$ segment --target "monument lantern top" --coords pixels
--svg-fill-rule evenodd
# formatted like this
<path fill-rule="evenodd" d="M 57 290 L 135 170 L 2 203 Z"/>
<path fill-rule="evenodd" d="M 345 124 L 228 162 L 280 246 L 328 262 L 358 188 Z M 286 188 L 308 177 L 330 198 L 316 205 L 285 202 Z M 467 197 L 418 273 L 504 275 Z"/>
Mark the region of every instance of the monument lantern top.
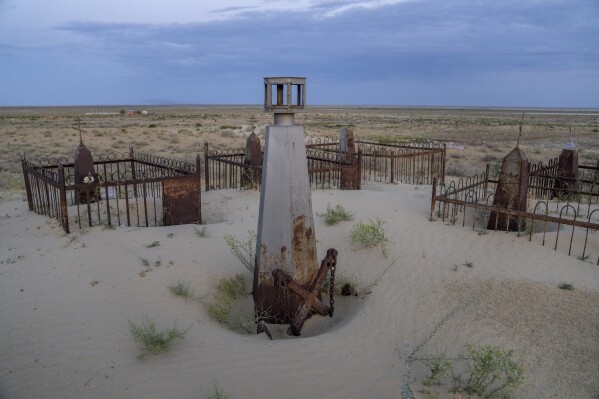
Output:
<path fill-rule="evenodd" d="M 306 96 L 306 78 L 302 77 L 265 77 L 264 80 L 265 93 L 264 98 L 264 112 L 287 113 L 293 114 L 304 109 Z"/>

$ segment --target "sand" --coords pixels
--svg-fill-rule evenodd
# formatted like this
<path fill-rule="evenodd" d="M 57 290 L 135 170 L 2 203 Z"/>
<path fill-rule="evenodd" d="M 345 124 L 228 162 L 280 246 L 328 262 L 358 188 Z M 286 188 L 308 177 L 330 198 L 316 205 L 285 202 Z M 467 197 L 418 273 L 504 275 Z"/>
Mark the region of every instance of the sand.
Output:
<path fill-rule="evenodd" d="M 526 382 L 511 395 L 517 398 L 597 398 L 599 394 L 599 266 L 502 231 L 480 235 L 474 230 L 427 219 L 431 187 L 364 182 L 363 191 L 313 190 L 312 196 L 314 212 L 323 212 L 329 204 L 340 204 L 354 214 L 354 220 L 327 227 L 321 217 L 314 217 L 319 260 L 331 246 L 339 250 L 338 273 L 354 274 L 364 282 L 379 281 L 364 298 L 338 297 L 335 318 L 314 317 L 306 322 L 301 338 L 289 338 L 278 330 L 278 337 L 271 341 L 264 335 L 244 335 L 221 326 L 208 316 L 207 304 L 213 301 L 217 280 L 241 273 L 250 287 L 251 276 L 230 252 L 222 236 L 233 235 L 243 241 L 257 225 L 259 192 L 226 190 L 207 192 L 201 197 L 209 237 L 198 237 L 192 225 L 144 228 L 121 227 L 111 230 L 100 226 L 65 234 L 55 221 L 28 211 L 25 200 L 3 196 L 0 208 L 0 398 L 207 398 L 215 392 L 215 384 L 233 398 L 397 398 L 406 383 L 419 398 L 455 397 L 448 392 L 451 377 L 440 387 L 427 388 L 421 385 L 428 371 L 422 361 L 411 361 L 411 374 L 406 378 L 406 355 L 424 342 L 415 357 L 424 357 L 442 352 L 454 358 L 464 351 L 465 344 L 486 344 L 513 350 L 515 357 L 524 363 Z M 170 352 L 137 360 L 140 348 L 129 332 L 129 321 L 139 324 L 147 314 L 161 330 L 176 325 L 189 330 L 185 338 L 174 343 Z M 379 248 L 352 249 L 350 235 L 353 223 L 379 217 L 385 221 L 384 227 L 389 241 L 387 258 Z M 191 301 L 172 295 L 168 288 L 180 280 L 189 283 L 197 296 Z M 572 291 L 559 290 L 556 286 L 566 280 L 576 288 Z M 149 268 L 142 265 L 141 258 L 149 260 Z M 156 240 L 160 246 L 145 247 Z"/>
<path fill-rule="evenodd" d="M 491 345 L 511 351 L 524 365 L 526 380 L 511 396 L 518 398 L 599 398 L 599 267 L 591 262 L 598 258 L 599 232 L 589 232 L 590 259 L 584 261 L 539 244 L 540 238 L 495 232 L 482 235 L 470 228 L 429 220 L 430 187 L 364 182 L 362 191 L 313 190 L 313 209 L 317 214 L 338 203 L 354 214 L 354 220 L 327 227 L 321 217 L 314 217 L 319 260 L 331 246 L 339 250 L 338 274 L 353 275 L 373 292 L 363 297 L 337 297 L 334 318 L 314 317 L 307 322 L 299 338 L 287 338 L 284 327 L 273 328 L 276 339 L 229 330 L 209 318 L 207 307 L 213 302 L 218 280 L 241 274 L 250 288 L 251 276 L 230 251 L 223 237 L 230 234 L 242 241 L 257 227 L 259 192 L 224 190 L 202 193 L 202 212 L 208 237 L 198 237 L 194 225 L 143 228 L 125 227 L 76 229 L 66 236 L 56 221 L 28 211 L 23 197 L 19 155 L 24 151 L 32 159 L 73 153 L 79 139 L 71 124 L 76 116 L 84 119 L 84 141 L 94 154 L 127 151 L 130 143 L 136 150 L 193 162 L 206 140 L 212 148 L 244 147 L 245 137 L 254 129 L 260 136 L 272 118 L 258 107 L 153 107 L 147 116 L 127 117 L 93 114 L 99 111 L 118 111 L 118 107 L 82 108 L 0 108 L 0 351 L 0 398 L 209 398 L 215 394 L 215 385 L 233 398 L 399 398 L 407 386 L 419 398 L 453 398 L 451 375 L 438 387 L 423 387 L 428 371 L 422 360 L 408 361 L 408 354 L 418 349 L 413 358 L 422 359 L 442 352 L 456 359 L 467 345 Z M 383 108 L 330 109 L 312 108 L 297 117 L 310 137 L 337 136 L 341 126 L 352 126 L 357 137 L 440 139 L 448 145 L 447 171 L 455 177 L 481 171 L 513 149 L 522 110 L 483 109 Z M 527 111 L 521 144 L 535 163 L 556 157 L 568 138 L 571 120 L 582 163 L 597 163 L 599 115 L 595 110 L 573 111 Z M 140 324 L 146 314 L 161 331 L 176 325 L 190 331 L 166 353 L 137 360 L 140 348 L 129 331 L 129 322 Z M 379 248 L 352 249 L 350 234 L 353 224 L 381 217 L 389 241 L 387 258 Z M 173 295 L 168 288 L 180 281 L 188 283 L 196 295 L 191 301 Z M 556 288 L 562 281 L 574 285 L 573 292 Z"/>

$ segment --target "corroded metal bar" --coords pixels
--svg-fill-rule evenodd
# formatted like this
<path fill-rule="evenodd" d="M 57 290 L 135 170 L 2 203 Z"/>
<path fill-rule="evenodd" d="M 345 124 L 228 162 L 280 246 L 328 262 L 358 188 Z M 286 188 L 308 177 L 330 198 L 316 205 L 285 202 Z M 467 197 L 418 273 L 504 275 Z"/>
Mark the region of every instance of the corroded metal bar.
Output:
<path fill-rule="evenodd" d="M 330 315 L 332 310 L 330 306 L 323 304 L 320 298 L 320 293 L 327 274 L 335 268 L 338 252 L 332 248 L 327 251 L 327 255 L 323 260 L 319 269 L 311 281 L 307 288 L 294 281 L 293 278 L 280 269 L 276 269 L 272 272 L 275 283 L 292 291 L 295 295 L 301 299 L 300 305 L 291 320 L 290 326 L 288 330 L 289 335 L 299 336 L 304 323 L 311 314 L 315 311 L 321 315 Z"/>

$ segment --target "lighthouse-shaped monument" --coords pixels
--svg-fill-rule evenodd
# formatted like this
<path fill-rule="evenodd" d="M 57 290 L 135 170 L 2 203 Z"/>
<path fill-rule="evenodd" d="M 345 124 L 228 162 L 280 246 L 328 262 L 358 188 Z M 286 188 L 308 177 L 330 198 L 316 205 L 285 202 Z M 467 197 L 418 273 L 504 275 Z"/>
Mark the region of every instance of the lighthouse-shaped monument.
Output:
<path fill-rule="evenodd" d="M 264 111 L 274 113 L 274 124 L 266 127 L 256 251 L 256 261 L 254 270 L 253 293 L 256 311 L 266 323 L 285 324 L 293 324 L 294 317 L 305 312 L 306 297 L 311 296 L 306 290 L 311 291 L 315 282 L 318 269 L 315 234 L 303 126 L 295 124 L 295 113 L 304 110 L 306 95 L 306 79 L 297 77 L 266 77 L 264 81 Z M 292 282 L 301 292 L 288 288 L 287 283 Z M 290 332 L 298 336 L 301 324 Z M 286 280 L 282 285 L 277 276 L 285 275 Z"/>

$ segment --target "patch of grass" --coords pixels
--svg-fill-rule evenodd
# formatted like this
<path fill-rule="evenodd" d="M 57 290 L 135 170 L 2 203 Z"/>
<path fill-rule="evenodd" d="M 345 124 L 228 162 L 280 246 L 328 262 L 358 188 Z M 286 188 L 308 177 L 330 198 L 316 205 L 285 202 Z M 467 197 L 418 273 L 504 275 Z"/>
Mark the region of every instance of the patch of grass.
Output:
<path fill-rule="evenodd" d="M 388 242 L 383 227 L 384 222 L 380 218 L 370 219 L 369 223 L 362 223 L 360 222 L 354 225 L 351 232 L 352 246 L 354 250 L 355 250 L 361 247 L 371 247 L 379 245 L 384 256 L 387 257 L 387 244 Z"/>
<path fill-rule="evenodd" d="M 209 304 L 208 309 L 208 313 L 211 318 L 224 325 L 229 325 L 231 318 L 233 300 L 225 295 L 216 295 L 214 303 Z"/>
<path fill-rule="evenodd" d="M 211 318 L 219 322 L 219 323 L 230 327 L 234 325 L 235 318 L 233 317 L 232 310 L 233 303 L 238 299 L 246 295 L 245 282 L 240 274 L 232 278 L 224 278 L 218 281 L 216 289 L 220 292 L 215 297 L 215 302 L 208 305 L 208 313 Z"/>
<path fill-rule="evenodd" d="M 470 261 L 464 261 L 466 262 L 462 264 L 465 266 L 471 268 L 473 268 L 473 263 Z"/>
<path fill-rule="evenodd" d="M 177 328 L 176 323 L 173 328 L 163 331 L 157 331 L 155 324 L 147 315 L 144 314 L 141 325 L 137 325 L 129 320 L 130 331 L 134 339 L 142 344 L 142 351 L 137 357 L 138 359 L 142 359 L 148 354 L 152 353 L 156 355 L 160 353 L 167 352 L 169 351 L 173 341 L 181 339 L 185 336 L 189 329 L 183 330 Z"/>
<path fill-rule="evenodd" d="M 156 128 L 157 126 L 158 125 L 151 123 L 153 124 L 149 124 L 148 127 L 149 128 Z"/>
<path fill-rule="evenodd" d="M 230 250 L 250 273 L 254 273 L 256 242 L 257 237 L 255 231 L 249 231 L 248 237 L 245 242 L 240 242 L 236 237 L 229 235 L 223 236 Z"/>
<path fill-rule="evenodd" d="M 487 397 L 491 397 L 496 394 L 501 393 L 503 397 L 507 397 L 510 390 L 519 386 L 524 382 L 524 369 L 522 363 L 513 359 L 513 351 L 485 345 L 476 346 L 466 345 L 466 354 L 462 357 L 466 363 L 466 371 L 468 376 L 465 382 L 464 390 L 469 394 L 477 394 Z"/>
<path fill-rule="evenodd" d="M 143 245 L 147 248 L 151 248 L 155 247 L 160 246 L 160 242 L 159 241 L 155 241 L 150 244 L 146 245 Z"/>
<path fill-rule="evenodd" d="M 366 288 L 365 290 L 366 283 L 358 278 L 355 274 L 346 274 L 342 272 L 340 273 L 336 273 L 335 280 L 334 295 L 341 296 L 361 296 L 365 294 Z M 330 279 L 325 279 L 325 280 L 322 286 L 321 291 L 324 295 L 328 295 L 330 288 Z"/>
<path fill-rule="evenodd" d="M 180 280 L 178 280 L 177 284 L 173 286 L 170 286 L 169 289 L 174 295 L 179 296 L 186 298 L 187 301 L 191 300 L 194 296 L 194 292 L 190 287 L 188 283 L 185 283 Z"/>
<path fill-rule="evenodd" d="M 11 191 L 15 191 L 24 190 L 24 182 L 23 178 L 21 174 L 15 172 L 11 172 L 2 170 L 0 173 L 0 188 L 5 189 Z"/>
<path fill-rule="evenodd" d="M 240 310 L 236 305 L 236 301 L 246 296 L 245 283 L 241 275 L 237 275 L 232 278 L 224 278 L 219 281 L 216 287 L 218 291 L 213 302 L 208 305 L 208 314 L 212 319 L 233 330 L 238 330 L 244 333 L 251 334 L 256 332 L 256 327 L 259 322 L 265 320 L 270 317 L 269 313 L 265 310 L 261 310 L 255 311 L 254 309 L 250 312 Z"/>
<path fill-rule="evenodd" d="M 318 215 L 323 217 L 326 224 L 329 225 L 333 225 L 338 223 L 342 221 L 349 221 L 353 219 L 352 213 L 345 210 L 342 206 L 338 204 L 334 207 L 327 203 L 327 208 L 326 213 Z"/>
<path fill-rule="evenodd" d="M 197 227 L 194 227 L 195 232 L 197 236 L 202 238 L 209 237 L 210 235 L 210 233 L 206 227 L 207 226 L 203 226 L 201 228 Z"/>
<path fill-rule="evenodd" d="M 219 387 L 216 381 L 216 379 L 213 379 L 213 387 L 214 391 L 209 397 L 209 399 L 230 399 L 230 397 L 223 389 Z"/>
<path fill-rule="evenodd" d="M 223 294 L 230 299 L 235 300 L 241 297 L 246 295 L 245 282 L 241 275 L 237 275 L 232 278 L 224 278 L 219 281 L 217 285 L 217 289 Z"/>
<path fill-rule="evenodd" d="M 589 254 L 582 256 L 584 255 L 577 256 L 577 259 L 583 261 L 585 261 L 589 259 L 591 254 Z"/>
<path fill-rule="evenodd" d="M 426 366 L 429 367 L 430 374 L 423 380 L 423 385 L 429 387 L 433 385 L 441 385 L 441 378 L 447 377 L 448 372 L 452 369 L 453 365 L 448 359 L 444 352 L 440 354 L 423 360 Z"/>
<path fill-rule="evenodd" d="M 140 257 L 139 258 L 141 262 L 144 267 L 149 267 L 150 263 L 149 263 L 148 259 Z"/>
<path fill-rule="evenodd" d="M 563 282 L 558 285 L 559 290 L 560 289 L 565 290 L 574 290 L 574 288 L 573 284 L 565 282 Z"/>

